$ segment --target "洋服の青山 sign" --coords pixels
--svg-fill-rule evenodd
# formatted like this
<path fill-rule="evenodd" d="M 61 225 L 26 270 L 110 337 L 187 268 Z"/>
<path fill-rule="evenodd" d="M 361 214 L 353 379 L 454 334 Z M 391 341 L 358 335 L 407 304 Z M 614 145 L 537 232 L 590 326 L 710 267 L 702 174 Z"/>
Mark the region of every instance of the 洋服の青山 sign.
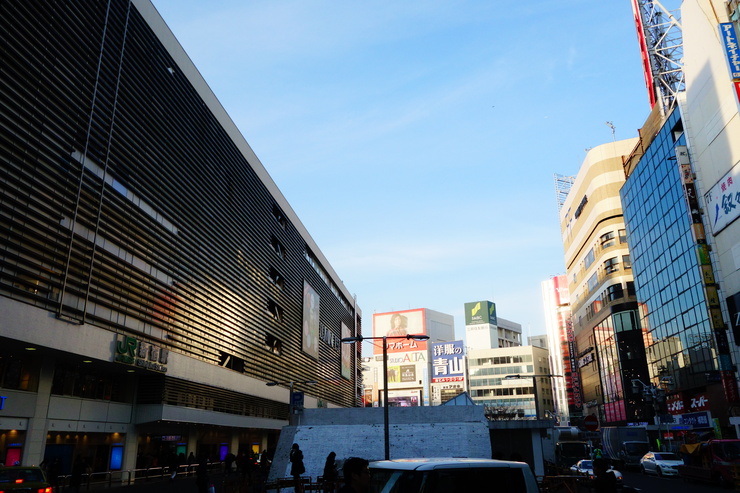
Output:
<path fill-rule="evenodd" d="M 115 345 L 114 361 L 118 362 L 160 372 L 166 372 L 169 350 L 153 344 L 129 336 L 119 335 Z"/>

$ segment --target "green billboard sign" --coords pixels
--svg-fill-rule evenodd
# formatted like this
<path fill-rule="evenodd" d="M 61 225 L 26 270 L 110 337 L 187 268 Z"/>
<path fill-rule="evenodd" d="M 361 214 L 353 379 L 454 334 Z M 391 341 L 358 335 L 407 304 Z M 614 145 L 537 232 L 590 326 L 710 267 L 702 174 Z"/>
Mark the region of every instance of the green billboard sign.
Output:
<path fill-rule="evenodd" d="M 473 325 L 488 324 L 497 325 L 497 318 L 496 314 L 495 303 L 488 301 L 480 301 L 476 302 L 465 303 L 465 325 Z"/>

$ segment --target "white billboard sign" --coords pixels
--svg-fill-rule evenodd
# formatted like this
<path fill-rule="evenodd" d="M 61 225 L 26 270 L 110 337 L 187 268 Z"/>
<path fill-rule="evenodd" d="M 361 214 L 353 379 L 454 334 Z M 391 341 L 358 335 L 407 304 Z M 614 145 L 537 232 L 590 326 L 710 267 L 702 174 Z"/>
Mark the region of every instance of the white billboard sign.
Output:
<path fill-rule="evenodd" d="M 713 235 L 716 235 L 736 219 L 740 216 L 740 163 L 738 163 L 717 183 L 704 196 L 706 204 L 706 212 L 710 219 L 710 225 Z"/>

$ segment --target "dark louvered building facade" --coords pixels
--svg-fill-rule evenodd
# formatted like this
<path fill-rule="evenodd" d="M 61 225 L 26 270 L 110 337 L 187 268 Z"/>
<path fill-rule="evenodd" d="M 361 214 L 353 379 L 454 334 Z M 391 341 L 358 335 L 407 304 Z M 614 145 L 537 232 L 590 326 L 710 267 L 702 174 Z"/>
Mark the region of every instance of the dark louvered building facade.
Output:
<path fill-rule="evenodd" d="M 360 334 L 360 313 L 356 303 L 248 145 L 148 0 L 66 1 L 0 1 L 0 461 L 34 463 L 59 459 L 65 472 L 77 454 L 88 459 L 97 471 L 159 464 L 182 452 L 222 459 L 224 454 L 270 449 L 289 417 L 289 387 L 304 393 L 305 407 L 350 407 L 357 403 L 356 349 L 339 343 L 339 338 Z"/>

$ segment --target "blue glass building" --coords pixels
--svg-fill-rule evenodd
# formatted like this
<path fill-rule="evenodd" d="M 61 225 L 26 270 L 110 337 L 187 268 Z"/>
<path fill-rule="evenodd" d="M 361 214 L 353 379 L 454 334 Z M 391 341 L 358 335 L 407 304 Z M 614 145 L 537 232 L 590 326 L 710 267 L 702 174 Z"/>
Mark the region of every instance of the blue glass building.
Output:
<path fill-rule="evenodd" d="M 640 309 L 640 323 L 644 330 L 646 351 L 650 380 L 647 384 L 666 391 L 667 404 L 655 406 L 655 412 L 689 415 L 698 395 L 713 403 L 727 402 L 722 386 L 721 361 L 723 352 L 729 357 L 726 345 L 726 334 L 713 323 L 706 293 L 706 280 L 702 274 L 712 267 L 702 260 L 706 253 L 706 244 L 697 233 L 697 227 L 702 228 L 698 209 L 690 210 L 677 153 L 687 145 L 679 106 L 663 120 L 656 111 L 643 128 L 641 142 L 625 168 L 628 178 L 621 192 L 625 220 L 631 254 L 636 295 Z M 713 418 L 723 418 L 727 405 L 712 406 Z M 710 428 L 712 423 L 708 418 L 705 427 Z"/>

